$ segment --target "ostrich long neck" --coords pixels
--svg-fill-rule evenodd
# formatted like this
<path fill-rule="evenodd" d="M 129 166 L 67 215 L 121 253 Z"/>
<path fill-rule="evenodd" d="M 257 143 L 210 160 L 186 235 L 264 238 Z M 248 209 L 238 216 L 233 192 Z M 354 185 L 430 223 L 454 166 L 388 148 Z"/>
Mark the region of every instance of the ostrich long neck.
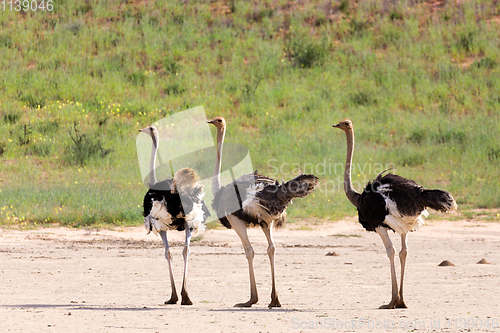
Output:
<path fill-rule="evenodd" d="M 155 169 L 158 146 L 158 142 L 157 138 L 154 134 L 152 137 L 153 144 L 151 154 L 150 164 L 149 183 L 150 186 L 155 185 L 157 181 L 156 174 L 156 167 Z"/>
<path fill-rule="evenodd" d="M 221 186 L 220 182 L 221 162 L 221 158 L 222 154 L 223 144 L 225 133 L 225 128 L 223 127 L 219 128 L 218 126 L 217 131 L 217 142 L 216 161 L 214 171 L 214 175 L 212 179 L 212 192 L 214 196 L 220 190 Z"/>
<path fill-rule="evenodd" d="M 349 201 L 357 208 L 359 204 L 359 198 L 360 194 L 355 191 L 352 184 L 351 177 L 351 169 L 352 161 L 354 146 L 354 134 L 353 130 L 346 131 L 347 147 L 347 152 L 345 169 L 344 178 L 344 190 Z"/>

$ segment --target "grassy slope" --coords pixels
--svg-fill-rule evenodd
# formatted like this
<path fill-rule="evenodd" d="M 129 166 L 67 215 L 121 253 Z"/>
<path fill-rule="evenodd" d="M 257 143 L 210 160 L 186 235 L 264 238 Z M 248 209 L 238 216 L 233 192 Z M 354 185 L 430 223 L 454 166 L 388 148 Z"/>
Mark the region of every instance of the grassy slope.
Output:
<path fill-rule="evenodd" d="M 140 203 L 145 189 L 140 180 L 134 145 L 137 130 L 167 115 L 201 104 L 210 116 L 223 115 L 229 124 L 226 140 L 249 146 L 254 164 L 263 174 L 287 179 L 302 171 L 316 173 L 323 180 L 317 192 L 304 200 L 297 200 L 288 213 L 292 217 L 337 218 L 355 213 L 340 188 L 345 154 L 345 136 L 330 126 L 346 116 L 353 120 L 357 131 L 353 178 L 358 189 L 387 166 L 427 187 L 439 187 L 452 191 L 461 208 L 500 208 L 500 75 L 500 3 L 488 1 L 469 1 L 439 5 L 415 1 L 331 1 L 267 1 L 257 4 L 241 1 L 189 1 L 189 5 L 176 1 L 88 1 L 59 0 L 54 2 L 54 12 L 21 13 L 6 12 L 0 16 L 0 153 L 0 223 L 60 222 L 70 225 L 109 223 L 140 223 Z M 95 151 L 89 157 L 75 151 L 73 123 L 90 141 L 86 149 Z M 113 151 L 101 158 L 107 148 Z M 496 211 L 489 216 L 498 220 Z"/>

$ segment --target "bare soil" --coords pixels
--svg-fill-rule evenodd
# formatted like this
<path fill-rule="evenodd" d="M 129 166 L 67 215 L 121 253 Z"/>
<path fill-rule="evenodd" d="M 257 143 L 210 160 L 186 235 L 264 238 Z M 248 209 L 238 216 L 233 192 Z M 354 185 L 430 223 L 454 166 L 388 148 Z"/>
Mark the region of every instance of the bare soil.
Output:
<path fill-rule="evenodd" d="M 389 262 L 379 236 L 365 231 L 354 219 L 320 224 L 291 224 L 275 232 L 277 284 L 282 308 L 269 309 L 271 281 L 266 239 L 259 228 L 248 231 L 256 253 L 254 262 L 260 301 L 250 309 L 233 308 L 233 304 L 249 300 L 249 283 L 247 262 L 239 239 L 233 230 L 207 230 L 202 239 L 192 243 L 188 279 L 188 291 L 193 302 L 193 306 L 164 305 L 170 294 L 169 276 L 161 240 L 140 227 L 115 230 L 90 230 L 59 228 L 44 228 L 33 230 L 0 229 L 0 332 L 314 332 L 318 331 L 363 332 L 432 332 L 483 331 L 500 332 L 500 304 L 498 300 L 500 288 L 500 224 L 475 221 L 428 221 L 427 225 L 409 235 L 409 254 L 405 280 L 405 298 L 408 309 L 378 310 L 379 306 L 389 302 L 391 290 Z M 177 289 L 181 288 L 183 232 L 170 232 Z M 444 260 L 450 261 L 456 266 L 438 267 Z M 393 235 L 394 243 L 399 250 L 399 236 Z M 477 264 L 483 258 L 491 264 Z M 339 254 L 326 256 L 330 251 Z"/>

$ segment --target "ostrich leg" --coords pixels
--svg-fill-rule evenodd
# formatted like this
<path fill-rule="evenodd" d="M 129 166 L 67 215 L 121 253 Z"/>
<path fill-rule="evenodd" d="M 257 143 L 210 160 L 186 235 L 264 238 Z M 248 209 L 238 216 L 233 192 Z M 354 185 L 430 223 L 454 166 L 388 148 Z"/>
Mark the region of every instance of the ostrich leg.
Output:
<path fill-rule="evenodd" d="M 389 237 L 388 233 L 388 229 L 384 227 L 377 227 L 376 231 L 381 237 L 383 242 L 386 249 L 387 254 L 390 260 L 391 270 L 392 294 L 392 298 L 390 303 L 386 305 L 382 305 L 379 309 L 394 309 L 400 301 L 400 295 L 399 297 L 397 282 L 394 258 L 395 260 L 395 249 Z"/>
<path fill-rule="evenodd" d="M 401 265 L 401 277 L 400 286 L 399 297 L 400 295 L 399 301 L 396 305 L 396 308 L 407 308 L 403 298 L 403 284 L 405 269 L 407 254 L 407 234 L 401 234 L 401 239 L 402 245 L 401 250 L 399 254 Z"/>
<path fill-rule="evenodd" d="M 188 266 L 188 258 L 190 251 L 189 247 L 192 234 L 192 232 L 186 222 L 185 227 L 186 234 L 185 245 L 183 251 L 184 263 L 184 267 L 183 282 L 181 292 L 182 299 L 181 301 L 181 305 L 191 305 L 193 304 L 190 299 L 186 290 L 186 281 Z"/>
<path fill-rule="evenodd" d="M 169 268 L 171 287 L 172 292 L 171 294 L 171 298 L 167 301 L 165 301 L 165 304 L 175 304 L 178 300 L 178 298 L 176 290 L 173 276 L 172 265 L 171 260 L 172 262 L 172 256 L 171 252 L 169 248 L 166 231 L 160 231 L 160 235 L 164 244 L 165 250 L 165 258 L 167 259 Z"/>
<path fill-rule="evenodd" d="M 251 293 L 250 300 L 244 303 L 239 303 L 235 304 L 235 307 L 250 307 L 258 301 L 258 296 L 253 266 L 254 251 L 249 241 L 247 233 L 247 223 L 232 215 L 227 216 L 227 217 L 232 227 L 241 239 L 243 247 L 245 251 L 246 257 L 248 261 L 250 281 L 250 291 Z"/>
<path fill-rule="evenodd" d="M 266 236 L 268 243 L 268 247 L 267 252 L 269 257 L 271 268 L 272 281 L 271 302 L 268 307 L 281 307 L 276 290 L 275 273 L 275 262 L 274 258 L 275 252 L 275 245 L 272 236 L 272 232 L 273 222 L 269 225 L 265 224 L 262 228 Z"/>

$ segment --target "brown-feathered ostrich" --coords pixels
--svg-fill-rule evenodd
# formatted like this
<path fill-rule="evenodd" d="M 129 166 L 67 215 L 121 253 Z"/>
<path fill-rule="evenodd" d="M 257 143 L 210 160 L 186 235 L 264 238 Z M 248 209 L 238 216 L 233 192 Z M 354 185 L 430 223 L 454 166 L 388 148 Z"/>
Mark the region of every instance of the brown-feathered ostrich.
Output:
<path fill-rule="evenodd" d="M 274 260 L 275 246 L 272 235 L 272 228 L 282 226 L 286 219 L 286 209 L 294 198 L 303 198 L 313 191 L 318 182 L 318 178 L 313 175 L 303 174 L 285 183 L 281 184 L 277 181 L 259 174 L 256 172 L 244 175 L 227 185 L 222 187 L 220 183 L 221 160 L 226 124 L 224 117 L 218 117 L 207 123 L 215 125 L 217 129 L 217 142 L 216 161 L 212 183 L 212 190 L 214 197 L 212 207 L 216 212 L 219 220 L 226 228 L 235 230 L 242 242 L 249 266 L 250 284 L 250 301 L 236 304 L 235 307 L 250 307 L 258 301 L 258 296 L 255 279 L 253 265 L 254 252 L 247 234 L 247 228 L 252 225 L 260 225 L 268 241 L 268 247 L 267 252 L 270 260 L 272 280 L 272 287 L 270 307 L 280 307 L 275 280 L 275 264 Z M 239 209 L 235 210 L 232 204 L 237 200 Z"/>
<path fill-rule="evenodd" d="M 373 182 L 369 182 L 361 194 L 354 190 L 351 180 L 351 167 L 354 145 L 354 134 L 352 120 L 346 119 L 333 126 L 342 130 L 346 133 L 347 143 L 347 153 L 344 177 L 344 188 L 347 198 L 358 210 L 359 221 L 367 231 L 376 231 L 380 236 L 385 246 L 387 254 L 390 260 L 392 287 L 392 298 L 390 303 L 379 308 L 383 309 L 406 308 L 403 296 L 403 283 L 407 252 L 407 235 L 409 231 L 414 231 L 424 223 L 422 216 L 428 216 L 426 207 L 443 212 L 449 211 L 457 208 L 456 202 L 449 192 L 437 189 L 431 190 L 425 189 L 413 181 L 394 174 L 382 175 L 385 171 L 379 174 Z M 395 267 L 395 249 L 388 235 L 388 229 L 400 233 L 402 246 L 399 256 L 401 263 L 401 274 L 400 289 L 398 290 Z"/>
<path fill-rule="evenodd" d="M 175 304 L 178 299 L 174 281 L 171 261 L 172 257 L 167 238 L 167 230 L 185 231 L 185 245 L 183 250 L 184 264 L 184 270 L 181 294 L 181 305 L 192 305 L 186 289 L 186 283 L 190 240 L 205 229 L 205 222 L 210 213 L 203 200 L 204 192 L 198 176 L 195 171 L 190 168 L 184 168 L 177 171 L 172 179 L 166 179 L 157 183 L 155 166 L 159 142 L 158 130 L 154 125 L 139 130 L 151 136 L 153 143 L 150 163 L 149 184 L 150 188 L 144 197 L 143 204 L 144 223 L 147 230 L 161 235 L 165 250 L 165 257 L 168 262 L 171 286 L 171 298 L 164 304 Z"/>

